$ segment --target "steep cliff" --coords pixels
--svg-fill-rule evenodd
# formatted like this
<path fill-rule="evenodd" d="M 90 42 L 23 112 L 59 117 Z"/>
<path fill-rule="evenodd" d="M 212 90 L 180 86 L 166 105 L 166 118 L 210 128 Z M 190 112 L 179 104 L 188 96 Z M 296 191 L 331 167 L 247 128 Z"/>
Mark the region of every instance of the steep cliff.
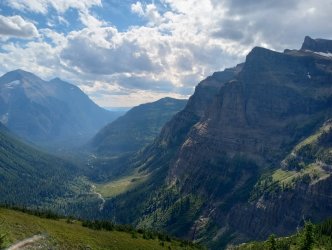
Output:
<path fill-rule="evenodd" d="M 319 179 L 315 182 L 307 182 L 303 178 L 291 189 L 286 189 L 278 198 L 263 200 L 262 196 L 267 197 L 257 191 L 263 177 L 270 175 L 279 168 L 295 146 L 320 128 L 332 116 L 332 60 L 328 55 L 315 53 L 319 51 L 294 50 L 281 53 L 261 48 L 254 48 L 247 57 L 245 63 L 223 72 L 217 73 L 201 82 L 185 108 L 166 124 L 158 138 L 143 152 L 137 155 L 133 165 L 137 170 L 149 172 L 150 178 L 141 188 L 120 197 L 111 205 L 117 209 L 118 220 L 134 220 L 142 227 L 150 226 L 165 228 L 177 235 L 205 242 L 211 247 L 220 248 L 232 241 L 239 242 L 249 239 L 263 238 L 273 232 L 281 233 L 294 231 L 304 217 L 311 217 L 316 220 L 332 214 L 329 209 L 331 184 L 330 178 Z M 128 218 L 124 211 L 120 211 L 130 200 L 138 195 L 141 199 L 130 211 L 136 215 Z M 317 217 L 315 212 L 320 211 L 318 205 L 323 202 L 326 207 Z M 315 200 L 317 204 L 308 208 L 307 204 Z M 279 216 L 272 216 L 277 212 Z"/>

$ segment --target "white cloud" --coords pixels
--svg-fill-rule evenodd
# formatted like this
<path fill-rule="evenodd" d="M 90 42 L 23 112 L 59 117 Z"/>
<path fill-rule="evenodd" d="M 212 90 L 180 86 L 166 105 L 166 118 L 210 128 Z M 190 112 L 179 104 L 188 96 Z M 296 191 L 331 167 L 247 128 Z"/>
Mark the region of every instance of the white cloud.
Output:
<path fill-rule="evenodd" d="M 61 24 L 65 24 L 63 25 L 69 26 L 69 22 L 63 17 L 59 15 L 58 18 L 58 22 Z"/>
<path fill-rule="evenodd" d="M 30 11 L 38 13 L 45 14 L 48 12 L 48 8 L 53 7 L 57 12 L 62 13 L 66 12 L 69 8 L 72 8 L 80 10 L 87 10 L 93 6 L 100 6 L 102 5 L 101 0 L 7 0 L 7 4 L 13 8 L 23 11 Z"/>
<path fill-rule="evenodd" d="M 37 29 L 33 23 L 26 21 L 20 16 L 16 15 L 17 16 L 4 16 L 0 15 L 0 34 L 7 37 L 15 37 L 28 38 L 37 37 L 38 33 Z"/>
<path fill-rule="evenodd" d="M 118 73 L 129 73 L 153 71 L 158 67 L 152 63 L 147 50 L 142 47 L 129 36 L 124 36 L 115 29 L 111 27 L 104 28 L 100 27 L 94 27 L 92 28 L 87 28 L 79 32 L 72 32 L 68 37 L 68 41 L 67 46 L 61 51 L 61 57 L 69 66 L 78 67 L 80 71 L 95 74 L 108 75 Z"/>
<path fill-rule="evenodd" d="M 131 11 L 134 13 L 138 14 L 140 16 L 144 16 L 144 11 L 142 5 L 142 3 L 141 2 L 137 2 L 131 5 Z"/>
<path fill-rule="evenodd" d="M 82 10 L 84 11 L 80 11 L 79 14 L 80 21 L 81 21 L 83 25 L 86 25 L 84 26 L 94 29 L 92 28 L 97 28 L 102 26 L 106 26 L 104 25 L 108 24 L 104 21 L 100 20 L 94 16 L 90 14 L 88 10 Z"/>
<path fill-rule="evenodd" d="M 136 106 L 140 104 L 148 102 L 152 102 L 162 98 L 166 96 L 175 98 L 180 99 L 187 99 L 190 97 L 187 95 L 182 95 L 177 93 L 171 92 L 158 92 L 150 90 L 144 90 L 128 88 L 128 89 L 122 87 L 114 83 L 105 82 L 99 81 L 95 81 L 90 85 L 84 85 L 80 86 L 84 92 L 86 92 L 95 102 L 104 107 L 131 107 Z"/>
<path fill-rule="evenodd" d="M 154 4 L 155 3 L 142 5 L 142 3 L 140 2 L 136 2 L 136 3 L 131 5 L 131 10 L 132 12 L 137 14 L 141 17 L 144 17 L 147 21 L 148 19 L 148 26 L 153 26 L 162 24 L 162 23 L 167 20 L 159 13 L 157 6 Z"/>
<path fill-rule="evenodd" d="M 11 6 L 21 10 L 47 13 L 50 6 L 62 14 L 71 7 L 78 10 L 80 20 L 84 25 L 85 29 L 72 31 L 66 35 L 47 29 L 39 31 L 41 35 L 40 41 L 30 42 L 22 48 L 14 43 L 3 47 L 8 50 L 0 55 L 0 60 L 5 62 L 1 70 L 21 67 L 47 76 L 54 75 L 60 76 L 84 86 L 97 102 L 106 106 L 130 106 L 139 102 L 145 102 L 150 98 L 168 95 L 177 96 L 187 95 L 199 81 L 214 72 L 244 61 L 246 54 L 255 46 L 264 46 L 278 50 L 286 48 L 298 48 L 305 35 L 314 37 L 331 38 L 332 22 L 329 22 L 332 4 L 329 0 L 310 0 L 306 1 L 286 0 L 257 1 L 237 0 L 162 0 L 147 4 L 139 1 L 128 6 L 136 16 L 147 23 L 143 26 L 135 26 L 120 30 L 95 15 L 99 12 L 91 12 L 91 6 L 102 6 L 101 0 L 84 0 L 80 1 L 68 0 L 51 1 L 47 0 L 7 0 Z M 51 39 L 52 45 L 46 44 L 44 38 Z M 40 57 L 46 58 L 42 63 Z M 121 104 L 117 105 L 114 100 Z"/>
<path fill-rule="evenodd" d="M 11 7 L 22 11 L 33 11 L 33 12 L 46 14 L 47 12 L 47 2 L 43 0 L 42 1 L 38 0 L 7 0 L 7 4 Z"/>

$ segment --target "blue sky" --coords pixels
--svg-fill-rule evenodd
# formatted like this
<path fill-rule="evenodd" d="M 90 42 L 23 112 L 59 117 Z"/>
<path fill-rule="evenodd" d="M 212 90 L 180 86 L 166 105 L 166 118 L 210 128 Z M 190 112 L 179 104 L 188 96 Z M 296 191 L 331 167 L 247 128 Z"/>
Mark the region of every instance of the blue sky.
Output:
<path fill-rule="evenodd" d="M 330 16 L 332 12 L 332 2 L 328 0 L 169 0 L 142 1 L 118 0 L 1 0 L 0 5 L 0 74 L 19 68 L 32 72 L 45 79 L 59 77 L 79 86 L 98 104 L 105 107 L 116 107 L 131 106 L 151 101 L 167 96 L 178 98 L 189 98 L 198 82 L 214 72 L 244 61 L 247 53 L 255 46 L 261 46 L 280 51 L 286 48 L 299 48 L 306 34 L 316 38 L 332 38 L 332 24 Z"/>

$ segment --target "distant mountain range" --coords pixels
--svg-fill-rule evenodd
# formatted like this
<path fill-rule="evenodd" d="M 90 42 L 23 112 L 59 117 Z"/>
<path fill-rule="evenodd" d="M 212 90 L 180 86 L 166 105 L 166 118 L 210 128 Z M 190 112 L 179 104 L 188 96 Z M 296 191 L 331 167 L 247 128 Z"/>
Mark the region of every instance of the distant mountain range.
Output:
<path fill-rule="evenodd" d="M 151 143 L 160 132 L 164 124 L 171 119 L 173 115 L 183 109 L 187 101 L 170 98 L 164 98 L 154 102 L 140 105 L 131 109 L 125 114 L 106 126 L 100 131 L 97 134 L 92 140 L 89 145 L 92 150 L 99 154 L 110 156 L 133 152 L 134 152 Z"/>
<path fill-rule="evenodd" d="M 49 81 L 45 81 L 33 74 L 22 70 L 15 70 L 0 77 L 0 121 L 16 134 L 29 141 L 42 146 L 76 145 L 91 137 L 102 127 L 113 120 L 117 117 L 117 113 L 104 110 L 97 105 L 76 86 L 63 81 L 58 78 Z"/>
<path fill-rule="evenodd" d="M 156 140 L 130 160 L 132 172 L 147 176 L 144 182 L 106 202 L 104 212 L 106 217 L 115 213 L 118 221 L 136 224 L 141 227 L 161 228 L 179 236 L 204 242 L 212 249 L 221 249 L 231 242 L 241 242 L 251 239 L 264 239 L 271 233 L 283 235 L 293 232 L 303 223 L 303 218 L 318 221 L 332 215 L 331 125 L 332 111 L 332 72 L 331 41 L 322 39 L 315 40 L 307 37 L 301 50 L 286 50 L 282 53 L 256 47 L 247 55 L 245 63 L 224 71 L 215 73 L 200 83 L 184 109 L 175 115 L 163 128 Z"/>

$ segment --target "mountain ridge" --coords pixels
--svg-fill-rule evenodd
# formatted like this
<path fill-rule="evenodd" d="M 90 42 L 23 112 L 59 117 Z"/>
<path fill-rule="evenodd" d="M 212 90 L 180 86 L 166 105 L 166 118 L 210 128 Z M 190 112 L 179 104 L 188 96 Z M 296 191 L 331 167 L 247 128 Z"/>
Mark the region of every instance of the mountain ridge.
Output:
<path fill-rule="evenodd" d="M 302 50 L 307 50 L 316 52 L 331 53 L 332 53 L 332 40 L 322 39 L 312 39 L 311 37 L 307 36 L 306 36 L 302 46 L 301 49 Z"/>
<path fill-rule="evenodd" d="M 296 144 L 308 137 L 325 122 L 332 117 L 331 103 L 332 97 L 332 61 L 327 57 L 322 57 L 306 51 L 286 51 L 282 53 L 256 47 L 248 55 L 245 62 L 229 72 L 217 73 L 201 82 L 183 110 L 177 114 L 163 128 L 156 140 L 133 159 L 132 167 L 138 171 L 150 173 L 151 178 L 139 188 L 117 198 L 105 206 L 114 208 L 119 220 L 126 221 L 127 213 L 123 210 L 133 197 L 140 197 L 140 202 L 129 210 L 131 214 L 138 214 L 132 218 L 139 226 L 169 229 L 176 235 L 209 243 L 209 247 L 219 249 L 225 247 L 229 241 L 240 242 L 249 238 L 263 237 L 277 230 L 278 226 L 288 222 L 282 217 L 274 223 L 267 216 L 279 207 L 270 206 L 263 219 L 255 218 L 255 209 L 248 213 L 250 207 L 259 206 L 259 201 L 251 202 L 251 193 L 262 176 L 270 171 L 275 170 Z M 302 220 L 301 213 L 314 215 L 313 208 L 300 199 L 296 203 L 300 212 L 295 214 L 289 210 L 285 210 L 294 221 Z M 321 181 L 315 184 L 315 188 L 323 185 L 322 192 L 327 192 L 329 185 L 328 179 L 326 185 Z M 261 226 L 266 230 L 254 235 L 251 226 Z M 296 225 L 292 224 L 287 230 L 295 230 Z"/>
<path fill-rule="evenodd" d="M 63 145 L 70 142 L 73 143 L 83 140 L 93 135 L 98 129 L 111 120 L 115 119 L 115 114 L 101 108 L 96 104 L 76 86 L 56 78 L 50 81 L 45 81 L 33 74 L 22 70 L 16 70 L 7 73 L 0 78 L 0 120 L 15 133 L 25 139 L 39 145 L 59 144 Z"/>
<path fill-rule="evenodd" d="M 159 133 L 162 127 L 171 117 L 182 109 L 188 100 L 177 99 L 166 97 L 153 102 L 147 103 L 134 107 L 128 111 L 125 114 L 103 128 L 94 136 L 89 145 L 94 151 L 108 156 L 127 153 L 134 152 L 142 148 L 152 142 Z"/>

